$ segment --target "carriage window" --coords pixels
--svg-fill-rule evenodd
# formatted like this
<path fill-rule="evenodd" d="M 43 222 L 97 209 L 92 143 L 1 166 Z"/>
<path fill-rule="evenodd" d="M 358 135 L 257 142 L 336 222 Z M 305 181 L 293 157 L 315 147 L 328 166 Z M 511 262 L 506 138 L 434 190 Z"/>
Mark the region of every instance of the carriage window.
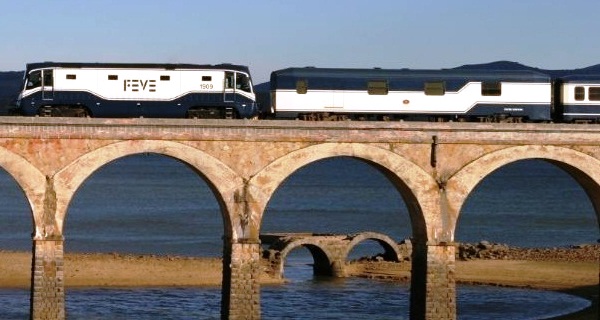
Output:
<path fill-rule="evenodd" d="M 585 100 L 585 88 L 580 86 L 576 87 L 575 88 L 574 97 L 576 101 L 581 101 Z"/>
<path fill-rule="evenodd" d="M 307 80 L 297 80 L 296 83 L 296 92 L 299 94 L 306 94 L 307 92 Z"/>
<path fill-rule="evenodd" d="M 368 82 L 368 94 L 371 95 L 387 95 L 389 91 L 388 82 L 385 80 L 374 80 Z"/>
<path fill-rule="evenodd" d="M 118 75 L 108 75 L 108 80 L 118 80 Z"/>
<path fill-rule="evenodd" d="M 67 74 L 66 77 L 66 79 L 71 80 L 76 80 L 76 75 L 74 74 Z"/>
<path fill-rule="evenodd" d="M 161 77 L 160 75 L 160 81 L 170 81 L 170 76 L 166 75 L 162 75 Z"/>
<path fill-rule="evenodd" d="M 425 82 L 425 86 L 424 91 L 426 95 L 444 95 L 445 93 L 445 82 L 443 81 L 435 81 L 433 82 Z"/>
<path fill-rule="evenodd" d="M 501 82 L 482 82 L 481 92 L 482 96 L 500 96 L 501 94 Z"/>
<path fill-rule="evenodd" d="M 592 101 L 600 101 L 600 87 L 590 87 L 588 92 L 589 100 Z"/>
<path fill-rule="evenodd" d="M 42 86 L 41 85 L 41 71 L 37 70 L 39 71 L 34 71 L 29 74 L 26 86 L 26 89 L 30 89 L 38 87 Z"/>
<path fill-rule="evenodd" d="M 212 81 L 212 76 L 202 76 L 202 79 L 200 80 L 205 81 Z"/>

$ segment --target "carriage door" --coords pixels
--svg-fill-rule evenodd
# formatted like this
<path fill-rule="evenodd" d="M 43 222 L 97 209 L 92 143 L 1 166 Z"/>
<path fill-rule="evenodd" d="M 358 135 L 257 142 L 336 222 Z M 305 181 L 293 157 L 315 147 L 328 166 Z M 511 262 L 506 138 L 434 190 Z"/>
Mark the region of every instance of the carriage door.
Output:
<path fill-rule="evenodd" d="M 42 99 L 45 100 L 50 100 L 54 99 L 53 75 L 53 69 L 43 69 L 42 72 L 42 83 L 41 87 L 42 91 Z"/>
<path fill-rule="evenodd" d="M 225 73 L 223 98 L 224 102 L 235 102 L 235 73 L 233 72 L 226 71 Z"/>

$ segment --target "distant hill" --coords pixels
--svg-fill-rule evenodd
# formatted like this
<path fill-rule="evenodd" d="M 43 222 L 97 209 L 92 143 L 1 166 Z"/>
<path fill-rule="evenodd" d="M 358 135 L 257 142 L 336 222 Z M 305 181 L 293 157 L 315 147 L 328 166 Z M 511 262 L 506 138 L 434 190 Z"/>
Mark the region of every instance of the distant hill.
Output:
<path fill-rule="evenodd" d="M 465 65 L 454 68 L 454 69 L 471 70 L 535 70 L 539 71 L 539 69 L 531 67 L 521 64 L 517 62 L 507 61 L 497 61 L 495 62 L 479 64 L 473 64 Z"/>
<path fill-rule="evenodd" d="M 521 64 L 517 62 L 507 61 L 498 61 L 489 63 L 464 65 L 453 69 L 487 70 L 530 70 L 539 72 L 547 74 L 554 78 L 569 75 L 600 74 L 600 64 L 594 65 L 589 67 L 577 69 L 554 70 L 548 69 L 542 69 L 528 66 Z"/>
<path fill-rule="evenodd" d="M 23 71 L 14 71 L 12 72 L 0 72 L 0 114 L 5 114 L 11 101 L 15 100 L 17 96 L 21 86 L 23 79 Z"/>

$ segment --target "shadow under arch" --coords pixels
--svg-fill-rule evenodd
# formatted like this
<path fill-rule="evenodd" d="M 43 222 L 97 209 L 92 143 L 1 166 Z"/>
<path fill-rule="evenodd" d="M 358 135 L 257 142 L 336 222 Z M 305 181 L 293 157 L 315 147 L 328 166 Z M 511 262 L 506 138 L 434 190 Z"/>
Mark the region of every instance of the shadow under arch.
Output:
<path fill-rule="evenodd" d="M 365 241 L 372 240 L 378 243 L 384 250 L 383 257 L 385 261 L 392 261 L 397 262 L 401 261 L 401 254 L 398 247 L 397 243 L 390 237 L 384 234 L 379 233 L 375 232 L 363 232 L 353 236 L 352 240 L 348 244 L 344 259 L 346 262 L 350 253 L 356 246 Z"/>
<path fill-rule="evenodd" d="M 101 167 L 116 159 L 131 155 L 145 153 L 155 153 L 176 159 L 191 167 L 208 185 L 218 201 L 224 221 L 225 235 L 231 234 L 235 237 L 235 231 L 239 234 L 241 230 L 234 230 L 235 218 L 231 214 L 234 210 L 232 206 L 234 194 L 243 184 L 242 179 L 230 168 L 212 156 L 198 149 L 179 143 L 167 141 L 139 140 L 130 140 L 111 144 L 94 150 L 83 155 L 54 175 L 54 179 L 57 198 L 57 222 L 61 235 L 68 206 L 74 195 L 84 181 Z"/>
<path fill-rule="evenodd" d="M 407 207 L 411 220 L 413 237 L 426 241 L 428 237 L 428 228 L 432 223 L 433 216 L 424 214 L 423 208 L 424 204 L 429 208 L 437 208 L 437 195 L 438 185 L 432 177 L 417 165 L 398 154 L 378 147 L 363 144 L 343 143 L 323 143 L 294 151 L 276 160 L 271 163 L 250 179 L 249 183 L 258 207 L 256 211 L 260 216 L 257 220 L 261 226 L 266 206 L 276 190 L 286 179 L 299 169 L 304 166 L 322 159 L 345 156 L 355 158 L 371 165 L 384 174 L 400 193 Z"/>
<path fill-rule="evenodd" d="M 449 179 L 446 185 L 447 196 L 452 220 L 452 230 L 456 230 L 456 225 L 462 208 L 468 196 L 483 179 L 502 166 L 521 160 L 544 160 L 557 166 L 573 177 L 582 187 L 593 205 L 597 219 L 600 224 L 600 160 L 581 152 L 569 148 L 550 146 L 517 146 L 495 151 L 485 155 L 467 165 Z"/>
<path fill-rule="evenodd" d="M 40 170 L 24 158 L 0 146 L 0 166 L 15 180 L 26 197 L 31 211 L 30 212 L 33 225 L 32 227 L 34 239 L 40 239 L 44 237 L 46 233 L 44 222 L 44 201 L 46 189 L 46 177 Z"/>

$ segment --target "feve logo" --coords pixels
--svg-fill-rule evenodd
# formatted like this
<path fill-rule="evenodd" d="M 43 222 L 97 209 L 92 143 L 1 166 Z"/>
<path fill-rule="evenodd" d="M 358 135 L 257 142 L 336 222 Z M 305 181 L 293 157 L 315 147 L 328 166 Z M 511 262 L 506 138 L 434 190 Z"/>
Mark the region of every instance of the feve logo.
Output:
<path fill-rule="evenodd" d="M 156 92 L 156 80 L 145 80 L 129 79 L 125 79 L 123 83 L 124 85 L 124 91 L 139 92 L 141 91 Z"/>

